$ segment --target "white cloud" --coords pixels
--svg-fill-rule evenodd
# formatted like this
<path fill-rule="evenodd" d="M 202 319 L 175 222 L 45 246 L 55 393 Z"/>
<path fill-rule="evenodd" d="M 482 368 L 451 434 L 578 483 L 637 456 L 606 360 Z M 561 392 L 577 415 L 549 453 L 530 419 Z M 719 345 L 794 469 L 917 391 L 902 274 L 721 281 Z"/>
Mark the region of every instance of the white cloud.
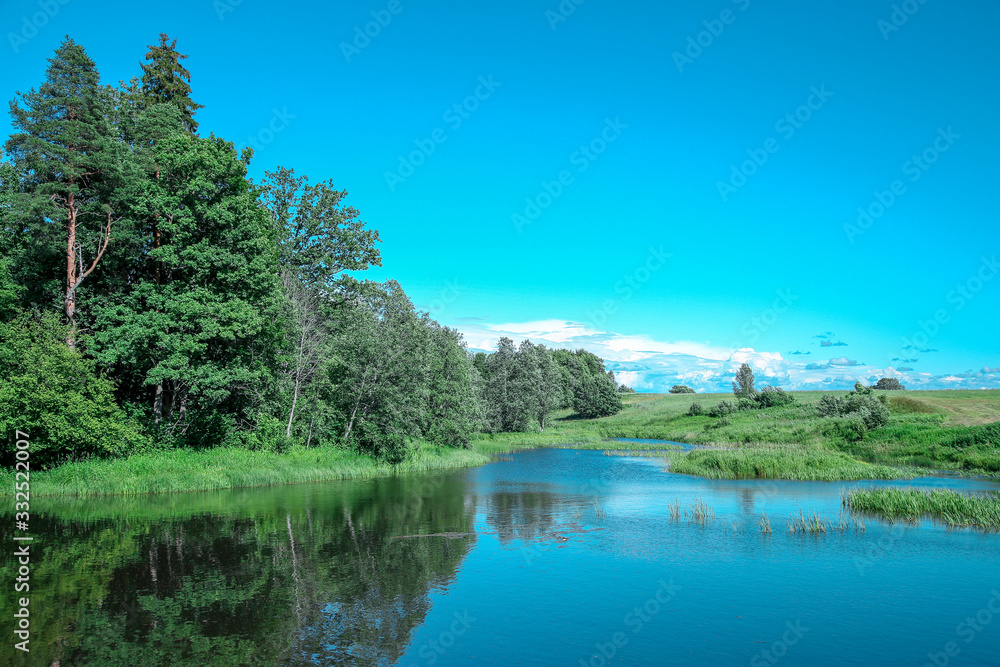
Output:
<path fill-rule="evenodd" d="M 549 320 L 497 324 L 484 321 L 458 321 L 457 328 L 463 333 L 470 348 L 489 351 L 495 349 L 498 339 L 504 335 L 518 344 L 525 339 L 556 348 L 585 349 L 603 358 L 621 382 L 641 391 L 665 392 L 674 384 L 685 384 L 699 391 L 728 392 L 735 372 L 744 361 L 754 369 L 758 386 L 771 384 L 794 390 L 833 390 L 850 389 L 858 380 L 871 384 L 881 377 L 896 377 L 910 389 L 1000 387 L 999 369 L 983 368 L 981 372 L 935 376 L 925 373 L 904 372 L 891 366 L 880 368 L 842 357 L 820 364 L 785 358 L 780 352 L 760 351 L 750 348 L 733 349 L 704 342 L 656 340 L 647 336 L 622 334 L 596 330 L 584 323 L 555 319 Z"/>

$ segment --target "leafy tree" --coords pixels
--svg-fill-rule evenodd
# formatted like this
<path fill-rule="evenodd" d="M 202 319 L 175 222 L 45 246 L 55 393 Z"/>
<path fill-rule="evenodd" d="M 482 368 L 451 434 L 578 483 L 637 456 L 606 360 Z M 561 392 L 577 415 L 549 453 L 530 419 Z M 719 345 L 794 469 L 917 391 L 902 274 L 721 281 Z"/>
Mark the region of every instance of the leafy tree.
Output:
<path fill-rule="evenodd" d="M 733 392 L 737 397 L 752 399 L 756 396 L 757 392 L 754 386 L 755 377 L 752 370 L 748 363 L 744 362 L 736 373 L 736 377 L 732 384 Z"/>
<path fill-rule="evenodd" d="M 602 372 L 584 377 L 580 384 L 579 390 L 574 398 L 573 408 L 577 415 L 584 418 L 596 418 L 614 415 L 624 408 L 615 386 Z"/>
<path fill-rule="evenodd" d="M 635 389 L 621 383 L 618 388 L 619 393 L 636 393 Z"/>
<path fill-rule="evenodd" d="M 342 203 L 348 192 L 335 190 L 331 180 L 311 185 L 306 177 L 296 177 L 294 171 L 279 167 L 276 172 L 267 172 L 261 188 L 261 202 L 270 212 L 279 237 L 281 267 L 291 271 L 307 286 L 335 292 L 337 281 L 342 272 L 363 270 L 371 266 L 381 266 L 381 258 L 376 245 L 380 239 L 377 231 L 367 229 L 361 220 L 357 210 Z"/>
<path fill-rule="evenodd" d="M 873 388 L 877 390 L 905 390 L 905 386 L 902 385 L 898 379 L 884 377 L 880 379 Z"/>
<path fill-rule="evenodd" d="M 158 104 L 169 104 L 177 108 L 181 115 L 184 128 L 192 134 L 197 132 L 198 124 L 194 119 L 195 112 L 204 107 L 191 99 L 192 90 L 190 86 L 191 74 L 180 62 L 188 57 L 177 52 L 176 47 L 177 40 L 170 41 L 166 33 L 160 33 L 158 45 L 150 45 L 146 55 L 147 63 L 140 63 L 143 73 L 141 79 L 141 107 L 145 108 Z"/>
<path fill-rule="evenodd" d="M 506 337 L 500 337 L 496 350 L 485 358 L 485 371 L 484 401 L 487 418 L 487 427 L 494 432 L 514 432 L 526 430 L 530 419 L 527 381 L 515 347 L 512 340 Z"/>
<path fill-rule="evenodd" d="M 550 351 L 543 345 L 535 345 L 527 340 L 521 343 L 518 353 L 522 363 L 527 395 L 527 408 L 535 424 L 544 432 L 550 413 L 559 407 L 563 398 L 561 372 Z"/>
<path fill-rule="evenodd" d="M 130 218 L 158 222 L 147 226 L 137 245 L 146 250 L 124 269 L 131 277 L 116 297 L 96 304 L 95 356 L 122 378 L 121 392 L 137 403 L 148 405 L 154 422 L 169 430 L 162 437 L 180 437 L 189 442 L 218 441 L 231 427 L 251 428 L 272 381 L 281 334 L 280 293 L 276 266 L 277 252 L 266 213 L 259 208 L 246 177 L 246 168 L 229 143 L 217 138 L 197 138 L 182 130 L 179 112 L 163 104 L 145 111 L 141 159 L 145 175 L 131 183 Z"/>
<path fill-rule="evenodd" d="M 675 394 L 696 393 L 695 390 L 685 385 L 674 385 L 670 388 L 669 393 Z"/>
<path fill-rule="evenodd" d="M 72 348 L 75 343 L 78 292 L 82 284 L 96 269 L 108 247 L 114 225 L 121 217 L 113 205 L 112 190 L 121 183 L 123 156 L 120 145 L 113 138 L 108 116 L 109 97 L 101 85 L 97 68 L 81 46 L 67 37 L 49 61 L 45 81 L 37 91 L 33 90 L 11 103 L 10 109 L 16 133 L 4 145 L 19 172 L 25 179 L 19 219 L 15 224 L 17 252 L 28 265 L 23 285 L 36 283 L 51 294 L 60 274 L 54 261 L 60 254 L 57 248 L 63 248 L 62 259 L 65 269 L 61 302 L 68 323 L 67 344 Z"/>
<path fill-rule="evenodd" d="M 457 330 L 442 326 L 431 320 L 424 323 L 427 329 L 428 341 L 427 384 L 428 407 L 423 418 L 422 432 L 425 438 L 431 442 L 451 446 L 467 446 L 471 436 L 481 425 L 482 418 L 479 403 L 479 395 L 481 378 L 466 350 L 462 334 Z"/>

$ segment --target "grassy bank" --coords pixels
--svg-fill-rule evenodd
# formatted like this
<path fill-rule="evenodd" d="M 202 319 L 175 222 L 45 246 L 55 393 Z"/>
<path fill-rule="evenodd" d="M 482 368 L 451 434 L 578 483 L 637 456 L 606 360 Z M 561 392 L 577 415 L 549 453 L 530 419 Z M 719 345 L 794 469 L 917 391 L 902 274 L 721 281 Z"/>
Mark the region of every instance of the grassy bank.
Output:
<path fill-rule="evenodd" d="M 756 448 L 701 450 L 670 457 L 670 470 L 677 473 L 697 475 L 708 478 L 739 479 L 778 479 L 824 481 L 873 479 L 882 480 L 915 478 L 919 473 L 914 470 L 861 462 L 843 453 L 813 449 L 805 450 L 788 447 Z"/>
<path fill-rule="evenodd" d="M 362 479 L 409 472 L 478 466 L 490 461 L 490 455 L 479 451 L 425 446 L 417 450 L 402 464 L 392 465 L 378 462 L 370 457 L 339 449 L 314 449 L 296 448 L 282 454 L 225 448 L 198 451 L 180 450 L 137 455 L 126 459 L 93 460 L 66 464 L 49 471 L 31 473 L 31 495 L 41 496 L 135 495 L 150 493 L 210 490 L 346 479 Z M 9 496 L 14 488 L 14 472 L 4 472 L 0 477 L 0 488 Z"/>
<path fill-rule="evenodd" d="M 883 488 L 852 489 L 844 495 L 844 505 L 853 511 L 896 520 L 915 521 L 921 517 L 932 517 L 954 527 L 977 527 L 986 530 L 1000 530 L 1000 497 L 996 494 L 965 494 L 946 489 L 921 489 L 882 487 Z"/>

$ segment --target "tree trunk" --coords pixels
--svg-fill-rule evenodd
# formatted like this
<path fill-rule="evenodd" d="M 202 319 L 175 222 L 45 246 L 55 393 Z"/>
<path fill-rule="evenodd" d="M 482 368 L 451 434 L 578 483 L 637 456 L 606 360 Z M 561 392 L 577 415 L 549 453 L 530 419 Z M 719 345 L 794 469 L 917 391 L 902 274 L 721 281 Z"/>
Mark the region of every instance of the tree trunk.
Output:
<path fill-rule="evenodd" d="M 74 288 L 76 281 L 76 258 L 75 254 L 76 236 L 76 222 L 75 195 L 71 190 L 68 199 L 68 231 L 67 254 L 67 273 L 65 311 L 69 327 L 67 335 L 67 345 L 71 350 L 75 348 L 75 299 Z M 70 188 L 74 184 L 70 181 Z"/>
<path fill-rule="evenodd" d="M 153 406 L 155 423 L 158 424 L 161 422 L 163 413 L 163 385 L 162 381 L 156 385 Z"/>

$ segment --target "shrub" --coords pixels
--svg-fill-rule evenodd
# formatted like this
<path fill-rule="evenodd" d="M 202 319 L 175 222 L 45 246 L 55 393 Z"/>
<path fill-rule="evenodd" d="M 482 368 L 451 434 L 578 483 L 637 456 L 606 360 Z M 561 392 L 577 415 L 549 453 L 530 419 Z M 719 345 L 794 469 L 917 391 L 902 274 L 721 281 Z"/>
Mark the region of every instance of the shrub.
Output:
<path fill-rule="evenodd" d="M 729 414 L 736 412 L 738 408 L 734 403 L 724 400 L 721 401 L 709 411 L 709 415 L 713 417 L 723 417 Z"/>
<path fill-rule="evenodd" d="M 759 407 L 764 408 L 775 407 L 787 405 L 795 402 L 794 396 L 778 387 L 768 386 L 764 386 L 756 398 Z"/>
<path fill-rule="evenodd" d="M 846 413 L 846 400 L 832 395 L 823 395 L 820 400 L 818 406 L 818 412 L 820 417 L 837 417 Z"/>
<path fill-rule="evenodd" d="M 704 409 L 700 403 L 695 402 L 690 405 L 688 412 L 688 416 L 699 416 L 704 413 Z"/>
<path fill-rule="evenodd" d="M 759 406 L 755 398 L 741 397 L 737 399 L 736 406 L 737 410 L 741 411 L 745 411 L 756 410 Z"/>
<path fill-rule="evenodd" d="M 10 322 L 0 322 L 0 422 L 2 458 L 9 463 L 13 459 L 15 444 L 15 428 L 30 434 L 32 467 L 46 467 L 68 460 L 92 456 L 124 456 L 148 447 L 151 443 L 139 426 L 115 403 L 113 384 L 98 373 L 92 361 L 66 346 L 66 329 L 54 315 L 35 320 L 22 314 Z"/>
<path fill-rule="evenodd" d="M 685 385 L 673 385 L 669 391 L 670 393 L 675 394 L 679 394 L 696 393 L 695 390 Z"/>
<path fill-rule="evenodd" d="M 391 464 L 398 464 L 405 459 L 408 449 L 406 439 L 402 434 L 368 420 L 363 420 L 355 428 L 351 436 L 355 450 Z"/>

